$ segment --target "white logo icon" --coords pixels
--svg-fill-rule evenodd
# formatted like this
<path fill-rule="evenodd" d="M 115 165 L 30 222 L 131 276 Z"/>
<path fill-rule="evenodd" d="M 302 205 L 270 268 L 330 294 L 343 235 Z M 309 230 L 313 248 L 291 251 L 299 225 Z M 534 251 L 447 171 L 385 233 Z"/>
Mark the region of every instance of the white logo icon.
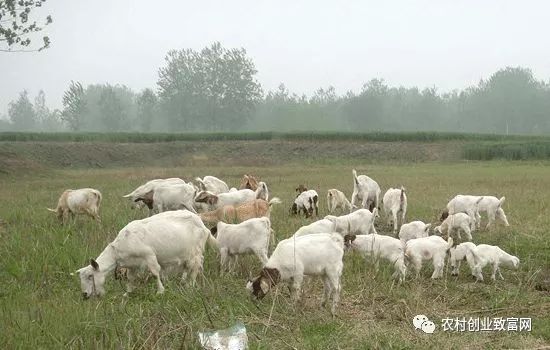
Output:
<path fill-rule="evenodd" d="M 434 323 L 428 319 L 428 317 L 424 315 L 418 315 L 413 318 L 413 324 L 415 328 L 415 329 L 419 329 L 423 331 L 425 333 L 430 334 L 434 333 L 436 327 Z"/>

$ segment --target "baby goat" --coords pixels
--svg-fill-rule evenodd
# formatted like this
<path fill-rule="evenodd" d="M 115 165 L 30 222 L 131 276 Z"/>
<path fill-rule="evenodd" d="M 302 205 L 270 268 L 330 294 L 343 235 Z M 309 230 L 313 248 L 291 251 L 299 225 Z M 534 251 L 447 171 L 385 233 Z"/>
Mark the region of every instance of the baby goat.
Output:
<path fill-rule="evenodd" d="M 453 245 L 453 239 L 449 236 L 447 242 L 442 238 L 438 236 L 430 236 L 428 237 L 418 238 L 407 241 L 405 248 L 405 261 L 407 264 L 412 263 L 416 271 L 416 275 L 418 278 L 422 265 L 422 261 L 427 260 L 431 260 L 435 270 L 430 278 L 435 279 L 443 276 L 443 271 L 447 252 Z"/>
<path fill-rule="evenodd" d="M 392 188 L 388 189 L 383 198 L 383 204 L 384 210 L 388 219 L 388 223 L 393 222 L 393 234 L 397 233 L 398 225 L 398 217 L 401 221 L 401 225 L 405 223 L 405 219 L 407 208 L 407 197 L 405 191 L 405 189 L 402 185 L 400 189 Z"/>
<path fill-rule="evenodd" d="M 327 193 L 327 207 L 331 215 L 336 209 L 340 209 L 343 212 L 347 212 L 347 213 L 351 212 L 352 207 L 350 201 L 346 197 L 344 193 L 336 189 L 329 189 Z"/>

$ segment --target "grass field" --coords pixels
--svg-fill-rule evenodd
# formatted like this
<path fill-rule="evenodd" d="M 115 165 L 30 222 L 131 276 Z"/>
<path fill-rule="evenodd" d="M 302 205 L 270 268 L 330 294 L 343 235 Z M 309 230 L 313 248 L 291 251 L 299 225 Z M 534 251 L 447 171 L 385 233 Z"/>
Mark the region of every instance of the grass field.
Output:
<path fill-rule="evenodd" d="M 309 165 L 308 170 L 293 162 L 262 167 L 224 167 L 200 166 L 173 168 L 123 168 L 87 170 L 69 169 L 6 175 L 0 178 L 0 231 L 0 348 L 129 348 L 136 349 L 199 348 L 197 331 L 229 327 L 239 320 L 246 325 L 251 349 L 482 348 L 536 348 L 550 345 L 550 292 L 536 290 L 548 285 L 550 277 L 550 172 L 549 163 L 520 162 L 396 163 L 356 163 L 326 160 L 322 165 Z M 474 283 L 464 265 L 459 277 L 452 277 L 447 267 L 443 280 L 430 281 L 431 265 L 425 263 L 421 279 L 408 278 L 404 285 L 393 284 L 390 278 L 392 268 L 383 262 L 378 273 L 359 256 L 344 256 L 343 290 L 336 318 L 332 318 L 328 310 L 320 308 L 322 285 L 317 279 L 306 283 L 304 303 L 295 307 L 290 303 L 288 290 L 281 286 L 258 304 L 250 300 L 244 287 L 250 270 L 255 275 L 261 267 L 254 257 L 241 258 L 236 274 L 220 277 L 217 256 L 209 249 L 206 254 L 203 279 L 195 289 L 182 285 L 176 275 L 168 280 L 165 295 L 156 296 L 154 282 L 146 283 L 127 299 L 123 297 L 123 286 L 112 278 L 108 280 L 106 297 L 82 301 L 78 278 L 68 274 L 85 265 L 90 257 L 96 257 L 128 221 L 144 217 L 145 212 L 134 211 L 121 196 L 150 178 L 176 176 L 186 179 L 209 174 L 220 177 L 235 186 L 243 173 L 255 173 L 268 183 L 271 195 L 280 197 L 285 202 L 272 211 L 272 223 L 278 240 L 287 237 L 308 220 L 287 216 L 296 185 L 304 183 L 321 194 L 321 214 L 326 215 L 326 189 L 339 188 L 350 197 L 352 167 L 375 178 L 383 189 L 402 184 L 407 187 L 409 199 L 408 220 L 418 219 L 435 223 L 448 199 L 459 193 L 506 195 L 505 211 L 512 226 L 474 232 L 474 242 L 499 245 L 522 260 L 518 271 L 503 270 L 505 281 Z M 103 192 L 102 225 L 81 217 L 63 228 L 45 208 L 54 206 L 62 189 L 93 186 Z M 532 332 L 474 332 L 454 333 L 441 331 L 441 319 L 448 317 L 532 317 Z M 431 336 L 415 330 L 411 321 L 416 314 L 425 314 L 439 326 Z M 380 233 L 387 233 L 389 228 L 381 220 L 376 224 Z"/>

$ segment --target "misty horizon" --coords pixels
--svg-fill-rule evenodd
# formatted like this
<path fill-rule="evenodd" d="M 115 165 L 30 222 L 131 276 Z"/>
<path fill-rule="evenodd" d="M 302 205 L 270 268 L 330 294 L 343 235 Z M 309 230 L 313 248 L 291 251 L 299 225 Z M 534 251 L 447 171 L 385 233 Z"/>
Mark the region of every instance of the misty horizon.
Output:
<path fill-rule="evenodd" d="M 333 86 L 338 96 L 350 91 L 359 92 L 364 84 L 374 78 L 383 79 L 389 87 L 436 88 L 439 93 L 461 90 L 477 84 L 501 68 L 520 66 L 531 69 L 536 80 L 548 81 L 550 76 L 549 49 L 542 44 L 544 33 L 544 15 L 548 9 L 547 3 L 532 1 L 518 6 L 514 3 L 497 1 L 479 3 L 471 1 L 458 3 L 446 1 L 436 3 L 386 4 L 355 2 L 319 5 L 310 3 L 262 4 L 246 1 L 235 4 L 166 2 L 163 7 L 151 7 L 143 2 L 120 1 L 115 3 L 99 1 L 92 4 L 81 1 L 47 1 L 40 13 L 51 14 L 55 21 L 43 31 L 52 39 L 52 47 L 39 53 L 1 53 L 0 57 L 4 78 L 0 88 L 0 115 L 6 116 L 9 102 L 17 99 L 19 93 L 26 89 L 33 98 L 41 89 L 45 92 L 47 107 L 61 109 L 61 97 L 71 80 L 80 81 L 83 85 L 98 84 L 124 85 L 137 92 L 145 88 L 157 88 L 158 70 L 164 66 L 168 50 L 190 48 L 198 50 L 218 40 L 226 48 L 244 48 L 258 70 L 256 77 L 265 92 L 276 90 L 282 82 L 292 92 L 312 96 L 317 89 Z"/>

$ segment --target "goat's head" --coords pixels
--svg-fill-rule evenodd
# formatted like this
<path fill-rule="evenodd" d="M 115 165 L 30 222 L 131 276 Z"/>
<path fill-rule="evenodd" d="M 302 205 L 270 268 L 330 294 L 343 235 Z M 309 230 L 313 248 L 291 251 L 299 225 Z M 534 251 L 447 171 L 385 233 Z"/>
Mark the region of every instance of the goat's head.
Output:
<path fill-rule="evenodd" d="M 351 249 L 356 238 L 356 235 L 352 234 L 346 234 L 344 237 L 344 245 L 346 250 L 347 250 Z"/>
<path fill-rule="evenodd" d="M 280 273 L 278 269 L 274 268 L 270 268 L 264 267 L 261 272 L 259 276 L 253 279 L 249 279 L 247 283 L 246 288 L 250 291 L 252 295 L 258 299 L 262 299 L 268 293 L 270 289 L 278 283 L 280 279 Z"/>
<path fill-rule="evenodd" d="M 105 292 L 104 288 L 105 280 L 105 272 L 102 272 L 98 264 L 94 259 L 90 259 L 90 265 L 77 270 L 80 280 L 82 295 L 85 300 L 93 296 L 101 297 Z"/>
<path fill-rule="evenodd" d="M 217 204 L 218 200 L 218 196 L 213 194 L 213 193 L 206 191 L 200 191 L 196 196 L 194 200 L 196 202 L 201 203 L 205 203 L 209 205 L 213 205 Z"/>
<path fill-rule="evenodd" d="M 449 212 L 448 210 L 444 210 L 441 215 L 439 220 L 442 222 L 449 216 Z"/>
<path fill-rule="evenodd" d="M 242 178 L 241 182 L 240 189 L 250 189 L 254 191 L 258 188 L 258 179 L 254 176 L 246 174 Z"/>

